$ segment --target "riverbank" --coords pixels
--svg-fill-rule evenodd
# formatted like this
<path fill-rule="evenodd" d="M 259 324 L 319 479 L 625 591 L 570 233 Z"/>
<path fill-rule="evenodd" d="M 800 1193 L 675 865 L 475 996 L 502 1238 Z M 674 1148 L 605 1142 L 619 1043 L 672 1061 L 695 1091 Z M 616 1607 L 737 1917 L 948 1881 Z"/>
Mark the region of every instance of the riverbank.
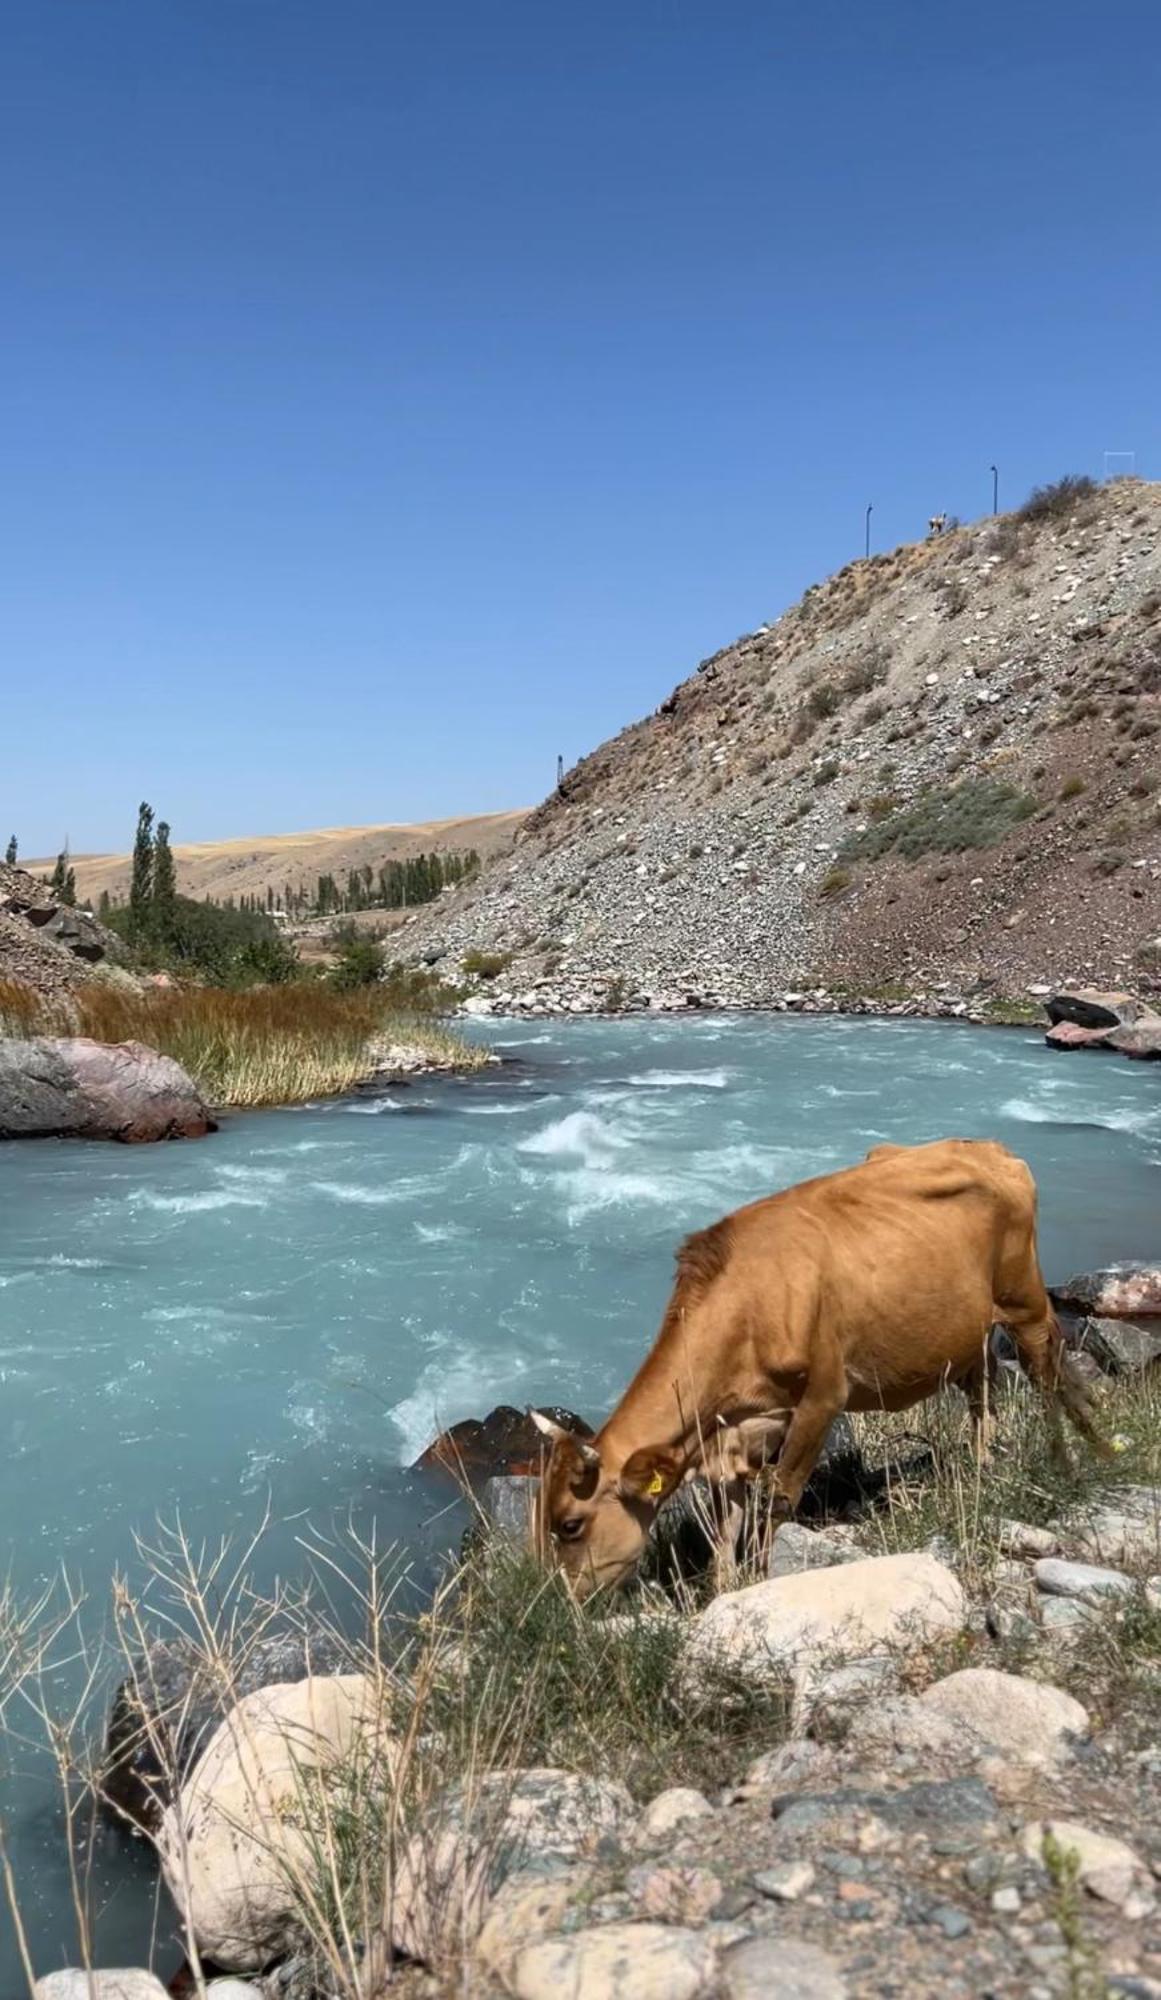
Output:
<path fill-rule="evenodd" d="M 1044 1002 L 1053 990 L 1044 985 L 1023 996 L 976 990 L 966 992 L 946 981 L 929 990 L 890 983 L 864 988 L 839 984 L 772 990 L 759 1000 L 724 999 L 708 989 L 629 988 L 624 981 L 562 985 L 558 982 L 536 982 L 526 988 L 511 990 L 498 979 L 495 984 L 481 984 L 461 1003 L 460 1012 L 470 1018 L 552 1018 L 721 1013 L 730 1016 L 794 1014 L 965 1021 L 973 1025 L 1036 1025 L 1044 1019 Z"/>
<path fill-rule="evenodd" d="M 431 1072 L 470 1071 L 486 1066 L 489 1052 L 459 1037 L 443 1020 L 401 1012 L 395 996 L 373 984 L 346 992 L 315 980 L 234 990 L 204 986 L 142 985 L 125 980 L 114 983 L 92 982 L 67 994 L 45 995 L 14 983 L 0 984 L 0 1036 L 30 1039 L 46 1036 L 82 1036 L 104 1044 L 138 1043 L 178 1062 L 213 1109 L 249 1109 L 302 1103 L 341 1094 L 378 1076 L 388 1079 Z"/>

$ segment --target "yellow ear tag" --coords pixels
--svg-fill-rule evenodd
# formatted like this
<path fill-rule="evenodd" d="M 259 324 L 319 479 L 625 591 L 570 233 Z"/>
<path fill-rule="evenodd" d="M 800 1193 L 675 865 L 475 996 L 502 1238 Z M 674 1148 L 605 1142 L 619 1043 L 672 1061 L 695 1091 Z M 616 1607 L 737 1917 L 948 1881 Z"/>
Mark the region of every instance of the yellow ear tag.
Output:
<path fill-rule="evenodd" d="M 664 1492 L 665 1482 L 661 1471 L 656 1469 L 645 1490 L 649 1497 L 658 1497 Z"/>

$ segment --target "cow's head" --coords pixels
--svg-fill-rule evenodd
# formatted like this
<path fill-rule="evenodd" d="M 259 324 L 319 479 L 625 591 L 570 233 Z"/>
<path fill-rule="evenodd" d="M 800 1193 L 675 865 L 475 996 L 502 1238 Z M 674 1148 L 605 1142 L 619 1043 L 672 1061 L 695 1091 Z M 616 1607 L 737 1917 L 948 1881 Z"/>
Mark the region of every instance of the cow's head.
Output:
<path fill-rule="evenodd" d="M 577 1599 L 626 1581 L 634 1570 L 648 1540 L 659 1507 L 683 1479 L 687 1463 L 681 1453 L 666 1447 L 636 1449 L 614 1475 L 604 1467 L 598 1447 L 533 1412 L 533 1419 L 550 1443 L 535 1510 L 535 1542 L 542 1559 L 562 1569 Z"/>

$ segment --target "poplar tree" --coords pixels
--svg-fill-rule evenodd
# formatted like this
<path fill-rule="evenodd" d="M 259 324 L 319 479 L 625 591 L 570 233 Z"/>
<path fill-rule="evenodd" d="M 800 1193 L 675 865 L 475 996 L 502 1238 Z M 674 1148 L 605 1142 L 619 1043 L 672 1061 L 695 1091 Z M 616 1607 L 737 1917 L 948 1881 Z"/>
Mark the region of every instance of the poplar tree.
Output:
<path fill-rule="evenodd" d="M 12 834 L 8 843 L 5 857 L 7 865 L 15 866 L 17 861 L 18 849 L 17 836 Z"/>
<path fill-rule="evenodd" d="M 153 850 L 151 894 L 153 920 L 157 930 L 164 936 L 172 927 L 176 895 L 175 870 L 170 840 L 170 828 L 167 822 L 158 822 Z"/>
<path fill-rule="evenodd" d="M 149 804 L 142 802 L 139 811 L 133 854 L 129 904 L 131 934 L 135 942 L 146 936 L 151 926 L 154 852 L 153 829 L 153 810 Z"/>

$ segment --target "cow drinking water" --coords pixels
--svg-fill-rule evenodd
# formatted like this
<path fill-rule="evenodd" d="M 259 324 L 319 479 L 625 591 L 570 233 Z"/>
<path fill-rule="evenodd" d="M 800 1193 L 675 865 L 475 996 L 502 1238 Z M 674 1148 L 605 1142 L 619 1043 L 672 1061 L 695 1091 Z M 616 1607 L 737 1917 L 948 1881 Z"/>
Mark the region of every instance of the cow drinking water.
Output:
<path fill-rule="evenodd" d="M 728 1528 L 740 1523 L 742 1483 L 776 1451 L 776 1497 L 784 1513 L 797 1505 L 834 1417 L 841 1411 L 903 1410 L 955 1381 L 968 1395 L 981 1452 L 986 1448 L 989 1333 L 996 1320 L 1008 1326 L 1025 1373 L 1044 1395 L 1058 1436 L 1060 1408 L 1098 1445 L 1083 1385 L 1070 1371 L 1037 1260 L 1035 1183 L 1026 1164 L 993 1141 L 945 1140 L 915 1147 L 879 1146 L 854 1168 L 809 1181 L 749 1205 L 689 1238 L 678 1253 L 676 1281 L 656 1343 L 605 1425 L 590 1442 L 543 1421 L 551 1442 L 538 1497 L 534 1533 L 542 1556 L 562 1567 L 578 1597 L 627 1580 L 641 1555 L 662 1503 L 682 1481 L 703 1468 L 723 1487 Z"/>

